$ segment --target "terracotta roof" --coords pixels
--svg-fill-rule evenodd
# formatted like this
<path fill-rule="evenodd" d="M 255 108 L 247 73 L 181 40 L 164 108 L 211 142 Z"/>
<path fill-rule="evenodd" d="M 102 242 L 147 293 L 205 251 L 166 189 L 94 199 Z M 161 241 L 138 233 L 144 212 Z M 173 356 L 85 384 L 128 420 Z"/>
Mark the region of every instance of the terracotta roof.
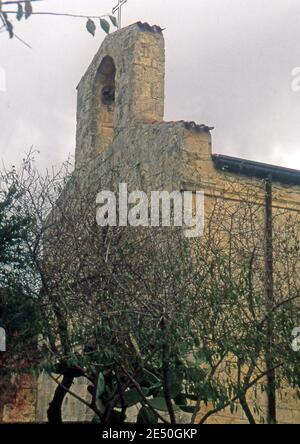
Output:
<path fill-rule="evenodd" d="M 204 124 L 198 124 L 193 121 L 188 122 L 186 121 L 182 121 L 182 122 L 187 129 L 192 129 L 196 131 L 200 131 L 209 132 L 213 130 L 214 128 L 215 127 L 210 127 Z"/>
<path fill-rule="evenodd" d="M 202 124 L 198 124 L 193 121 L 186 121 L 182 120 L 176 121 L 158 121 L 154 120 L 150 123 L 155 124 L 162 125 L 175 124 L 177 123 L 182 124 L 184 125 L 186 129 L 194 130 L 198 132 L 204 131 L 205 132 L 209 132 L 213 130 L 214 128 L 215 127 L 210 127 L 206 125 Z"/>
<path fill-rule="evenodd" d="M 152 32 L 161 33 L 164 29 L 157 25 L 152 25 L 152 26 L 145 22 L 146 23 L 142 23 L 141 21 L 135 23 L 140 29 L 144 31 L 148 31 Z"/>

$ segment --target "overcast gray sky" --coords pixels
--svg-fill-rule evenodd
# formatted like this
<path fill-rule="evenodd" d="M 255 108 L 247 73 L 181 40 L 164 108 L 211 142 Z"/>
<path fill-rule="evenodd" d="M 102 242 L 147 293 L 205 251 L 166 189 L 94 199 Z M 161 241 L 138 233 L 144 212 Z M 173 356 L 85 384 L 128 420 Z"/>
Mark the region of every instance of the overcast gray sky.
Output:
<path fill-rule="evenodd" d="M 300 92 L 292 92 L 292 68 L 300 66 L 300 0 L 129 0 L 123 9 L 123 26 L 139 20 L 163 26 L 166 43 L 166 120 L 186 119 L 215 126 L 213 133 L 213 151 L 300 169 Z M 16 33 L 33 47 L 29 49 L 15 39 L 9 40 L 5 32 L 0 34 L 0 68 L 6 72 L 6 92 L 0 92 L 0 157 L 7 163 L 18 163 L 27 149 L 32 145 L 41 152 L 40 161 L 45 165 L 57 165 L 75 150 L 76 86 L 104 38 L 104 33 L 99 31 L 94 38 L 85 31 L 85 20 L 62 17 L 46 17 L 36 16 L 16 26 Z M 47 0 L 35 5 L 35 10 L 80 13 L 95 15 L 110 12 L 117 0 Z"/>

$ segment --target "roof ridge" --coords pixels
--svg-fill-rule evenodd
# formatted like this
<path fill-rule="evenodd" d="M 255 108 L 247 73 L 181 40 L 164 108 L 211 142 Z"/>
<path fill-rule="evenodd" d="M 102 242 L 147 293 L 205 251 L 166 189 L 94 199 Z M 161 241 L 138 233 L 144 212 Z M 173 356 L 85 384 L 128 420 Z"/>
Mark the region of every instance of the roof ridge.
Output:
<path fill-rule="evenodd" d="M 145 22 L 138 21 L 138 22 L 133 23 L 136 25 L 141 29 L 145 31 L 156 32 L 156 33 L 160 33 L 166 28 L 161 28 L 160 26 L 156 25 L 150 25 L 149 23 Z"/>
<path fill-rule="evenodd" d="M 194 121 L 187 121 L 183 120 L 171 121 L 166 121 L 164 120 L 160 121 L 156 120 L 152 120 L 151 123 L 151 124 L 166 125 L 171 124 L 175 124 L 177 123 L 182 124 L 188 129 L 193 129 L 197 131 L 202 131 L 200 130 L 209 132 L 211 131 L 215 128 L 207 125 L 195 123 Z"/>

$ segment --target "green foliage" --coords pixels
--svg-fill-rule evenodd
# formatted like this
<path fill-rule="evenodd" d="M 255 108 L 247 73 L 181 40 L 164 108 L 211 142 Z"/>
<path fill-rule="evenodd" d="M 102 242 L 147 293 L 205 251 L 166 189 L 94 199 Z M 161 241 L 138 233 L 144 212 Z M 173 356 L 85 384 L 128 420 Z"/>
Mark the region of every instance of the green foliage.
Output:
<path fill-rule="evenodd" d="M 94 36 L 95 36 L 96 28 L 96 26 L 93 20 L 89 19 L 88 18 L 86 25 L 87 31 Z"/>
<path fill-rule="evenodd" d="M 88 18 L 86 25 L 88 32 L 94 36 L 95 36 L 96 30 L 97 28 L 95 23 L 93 19 Z M 109 34 L 110 30 L 110 25 L 109 21 L 103 18 L 100 18 L 100 28 L 107 34 Z M 117 22 L 114 16 L 109 16 L 110 20 L 113 25 L 113 26 L 117 27 Z"/>
<path fill-rule="evenodd" d="M 137 424 L 157 424 L 158 422 L 158 418 L 154 413 L 149 407 L 143 406 L 139 411 L 137 418 Z"/>
<path fill-rule="evenodd" d="M 143 398 L 142 399 L 142 395 L 137 391 L 138 390 L 134 388 L 128 390 L 123 394 L 123 398 L 124 406 L 127 408 L 131 407 L 141 402 Z M 144 389 L 140 389 L 145 397 L 148 393 L 148 390 L 143 388 Z M 116 405 L 119 407 L 122 407 L 122 402 L 120 402 Z"/>
<path fill-rule="evenodd" d="M 22 213 L 19 200 L 21 195 L 13 183 L 9 188 L 0 192 L 0 326 L 5 328 L 7 336 L 7 349 L 9 353 L 9 358 L 6 365 L 18 371 L 19 364 L 24 358 L 24 356 L 29 355 L 28 365 L 29 367 L 29 361 L 34 359 L 34 349 L 36 346 L 36 336 L 40 330 L 39 317 L 39 308 L 33 296 L 28 290 L 26 284 L 31 272 L 31 268 L 25 246 L 27 241 L 28 229 L 32 226 L 33 222 L 31 218 Z"/>
<path fill-rule="evenodd" d="M 28 19 L 32 14 L 33 10 L 31 1 L 25 1 L 25 19 Z"/>
<path fill-rule="evenodd" d="M 100 24 L 101 28 L 105 31 L 106 34 L 109 34 L 110 30 L 110 25 L 108 21 L 104 19 L 101 18 L 100 20 Z"/>
<path fill-rule="evenodd" d="M 10 38 L 13 38 L 15 34 L 14 31 L 14 27 L 12 21 L 10 17 L 15 17 L 20 22 L 23 18 L 28 19 L 34 14 L 38 14 L 33 9 L 33 2 L 29 0 L 23 1 L 17 1 L 5 4 L 0 3 L 0 18 Z M 54 16 L 52 15 L 78 18 L 87 19 L 86 26 L 87 31 L 92 35 L 95 36 L 96 30 L 97 28 L 94 20 L 86 15 L 68 14 L 61 13 L 52 11 L 50 12 L 44 11 L 43 14 L 45 15 Z M 98 17 L 100 21 L 100 28 L 108 35 L 110 31 L 110 22 L 114 27 L 118 26 L 116 18 L 111 15 L 107 15 L 109 21 L 102 16 Z M 15 11 L 12 10 L 14 5 L 17 7 Z"/>
<path fill-rule="evenodd" d="M 12 267 L 23 268 L 26 266 L 26 257 L 23 246 L 23 242 L 26 240 L 27 230 L 32 221 L 30 217 L 24 216 L 18 211 L 20 207 L 18 204 L 19 193 L 13 184 L 7 191 L 0 191 L 0 286 L 5 284 L 5 277 L 12 272 Z"/>
<path fill-rule="evenodd" d="M 160 397 L 153 398 L 148 401 L 152 408 L 159 411 L 168 412 L 168 407 L 166 401 L 166 399 L 162 396 L 158 396 Z M 175 409 L 177 408 L 174 405 Z"/>
<path fill-rule="evenodd" d="M 17 13 L 16 17 L 19 22 L 23 17 L 24 13 L 22 4 L 20 3 L 19 2 L 18 7 Z"/>
<path fill-rule="evenodd" d="M 195 407 L 196 406 L 190 405 L 178 405 L 179 409 L 186 413 L 190 413 L 190 414 L 194 413 Z"/>
<path fill-rule="evenodd" d="M 117 27 L 118 25 L 117 20 L 115 16 L 110 15 L 109 18 L 114 27 Z"/>
<path fill-rule="evenodd" d="M 145 378 L 145 379 L 152 387 L 156 387 L 161 385 L 161 382 L 159 378 L 152 372 L 145 368 L 143 370 L 143 374 Z"/>
<path fill-rule="evenodd" d="M 92 419 L 92 424 L 99 424 L 97 425 L 101 424 L 101 420 L 98 415 L 95 415 Z"/>
<path fill-rule="evenodd" d="M 96 393 L 96 399 L 102 398 L 101 397 L 104 392 L 105 388 L 105 380 L 102 372 L 100 372 L 98 376 L 97 386 Z"/>

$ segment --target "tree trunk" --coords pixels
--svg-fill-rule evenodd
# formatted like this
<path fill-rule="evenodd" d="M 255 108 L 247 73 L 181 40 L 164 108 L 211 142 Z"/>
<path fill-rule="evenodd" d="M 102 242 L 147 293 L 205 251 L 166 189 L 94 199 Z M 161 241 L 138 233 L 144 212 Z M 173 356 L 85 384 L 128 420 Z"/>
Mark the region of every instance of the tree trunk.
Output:
<path fill-rule="evenodd" d="M 64 375 L 61 385 L 58 385 L 56 389 L 52 400 L 49 405 L 49 407 L 47 411 L 48 421 L 51 424 L 62 424 L 62 407 L 63 401 L 68 391 L 71 387 L 74 379 L 74 377 Z"/>
<path fill-rule="evenodd" d="M 248 420 L 249 424 L 256 424 L 255 420 L 249 407 L 245 396 L 241 396 L 239 400 L 245 414 Z"/>
<path fill-rule="evenodd" d="M 274 326 L 273 311 L 272 313 L 274 302 L 274 288 L 273 265 L 273 216 L 272 207 L 273 203 L 272 192 L 272 176 L 270 175 L 266 183 L 266 201 L 265 205 L 266 209 L 265 235 L 266 241 L 266 257 L 265 261 L 266 279 L 266 295 L 267 299 L 266 303 L 267 313 L 267 327 L 266 360 L 266 367 L 268 371 L 267 376 L 267 390 L 268 406 L 267 419 L 269 424 L 276 424 L 276 374 L 274 368 L 273 348 Z"/>

